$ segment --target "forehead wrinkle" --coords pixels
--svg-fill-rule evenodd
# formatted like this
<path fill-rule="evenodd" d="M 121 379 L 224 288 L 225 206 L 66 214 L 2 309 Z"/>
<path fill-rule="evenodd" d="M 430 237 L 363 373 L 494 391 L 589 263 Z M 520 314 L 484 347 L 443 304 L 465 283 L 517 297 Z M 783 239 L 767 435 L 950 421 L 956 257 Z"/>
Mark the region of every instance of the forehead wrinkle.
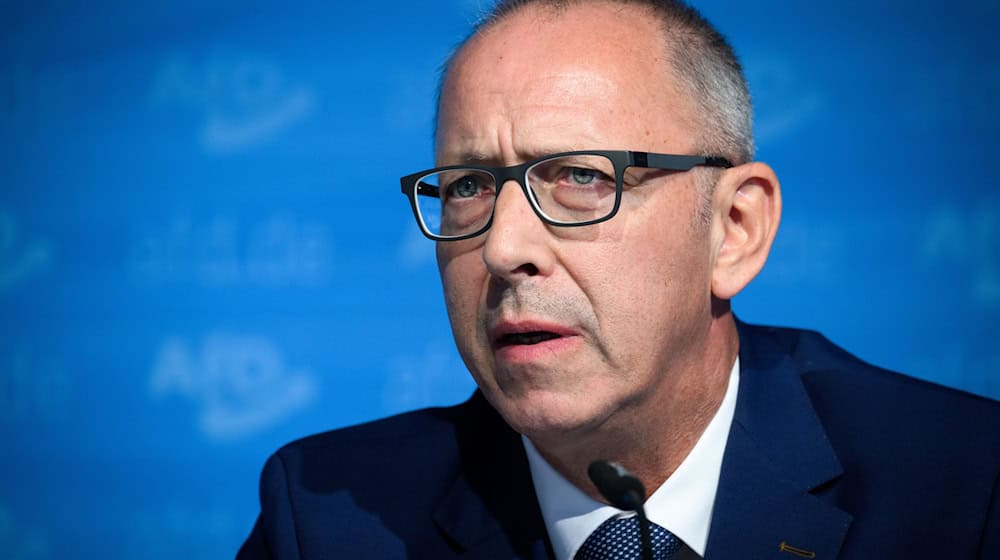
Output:
<path fill-rule="evenodd" d="M 516 157 L 522 162 L 558 153 L 583 150 L 610 149 L 602 138 L 593 132 L 599 127 L 577 125 L 581 128 L 575 128 L 571 134 L 567 134 L 567 128 L 563 121 L 548 122 L 536 121 L 530 125 L 530 132 L 519 135 L 515 125 L 513 132 Z"/>
<path fill-rule="evenodd" d="M 441 116 L 448 115 L 447 137 L 438 136 L 442 159 L 460 164 L 456 157 L 472 156 L 469 161 L 499 160 L 513 164 L 551 153 L 584 149 L 625 149 L 684 153 L 690 149 L 690 99 L 680 93 L 675 77 L 664 63 L 662 28 L 645 29 L 651 25 L 641 17 L 614 22 L 616 26 L 628 26 L 631 34 L 649 30 L 648 41 L 625 41 L 617 47 L 626 49 L 613 57 L 633 61 L 632 71 L 607 71 L 621 66 L 608 63 L 610 54 L 581 41 L 581 48 L 594 56 L 579 59 L 580 49 L 564 52 L 538 48 L 526 52 L 515 49 L 516 37 L 526 37 L 524 23 L 532 31 L 554 21 L 531 9 L 519 17 L 515 14 L 472 39 L 458 54 L 449 70 Z M 643 131 L 628 138 L 621 136 L 622 122 L 644 122 Z M 647 15 L 617 6 L 613 14 Z M 651 100 L 641 106 L 629 101 L 636 98 Z M 608 106 L 605 99 L 618 99 L 622 102 Z M 593 110 L 603 105 L 605 110 Z M 478 139 L 477 134 L 489 135 Z"/>
<path fill-rule="evenodd" d="M 603 127 L 595 121 L 593 112 L 578 108 L 552 102 L 535 104 L 529 107 L 512 107 L 506 102 L 504 110 L 496 114 L 496 124 L 481 126 L 477 123 L 461 122 L 441 128 L 448 140 L 441 143 L 437 159 L 442 164 L 458 164 L 469 163 L 513 165 L 556 153 L 579 150 L 608 149 L 620 149 L 620 146 L 609 146 L 601 131 Z"/>
<path fill-rule="evenodd" d="M 513 93 L 500 97 L 502 109 L 500 113 L 502 125 L 495 127 L 495 145 L 499 147 L 502 158 L 507 164 L 516 164 L 555 153 L 588 149 L 609 149 L 603 131 L 608 129 L 608 123 L 601 123 L 600 119 L 607 116 L 592 110 L 595 99 L 609 94 L 617 86 L 605 76 L 588 70 L 581 70 L 540 77 L 519 85 Z"/>

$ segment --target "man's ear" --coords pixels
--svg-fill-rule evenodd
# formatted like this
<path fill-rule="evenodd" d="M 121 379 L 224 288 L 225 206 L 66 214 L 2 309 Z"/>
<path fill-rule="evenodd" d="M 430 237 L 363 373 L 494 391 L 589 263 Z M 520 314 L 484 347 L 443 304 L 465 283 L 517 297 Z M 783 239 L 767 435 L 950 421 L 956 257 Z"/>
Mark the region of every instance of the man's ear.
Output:
<path fill-rule="evenodd" d="M 776 174 L 768 165 L 758 162 L 751 162 L 724 171 L 720 177 L 713 195 L 713 211 L 712 238 L 714 253 L 714 262 L 712 280 L 712 293 L 717 299 L 729 300 L 742 290 L 762 269 L 767 259 L 780 222 L 782 206 L 780 187 Z"/>

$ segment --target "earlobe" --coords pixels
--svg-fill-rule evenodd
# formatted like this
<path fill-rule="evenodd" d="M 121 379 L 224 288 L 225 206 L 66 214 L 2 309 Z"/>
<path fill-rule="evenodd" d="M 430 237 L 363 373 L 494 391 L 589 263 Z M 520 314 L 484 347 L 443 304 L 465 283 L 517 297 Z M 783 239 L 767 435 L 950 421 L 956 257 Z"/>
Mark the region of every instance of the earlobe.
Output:
<path fill-rule="evenodd" d="M 729 300 L 742 290 L 762 269 L 767 259 L 780 222 L 782 206 L 780 187 L 776 174 L 768 165 L 758 162 L 752 162 L 727 170 L 720 178 L 713 199 L 713 240 L 715 252 L 712 281 L 712 293 L 716 298 Z"/>

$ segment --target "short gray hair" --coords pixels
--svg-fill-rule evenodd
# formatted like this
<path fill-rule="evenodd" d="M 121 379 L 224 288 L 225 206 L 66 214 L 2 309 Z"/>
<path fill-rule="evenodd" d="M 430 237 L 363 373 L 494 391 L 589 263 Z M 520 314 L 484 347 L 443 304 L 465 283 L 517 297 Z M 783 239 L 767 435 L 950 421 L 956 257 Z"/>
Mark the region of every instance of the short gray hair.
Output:
<path fill-rule="evenodd" d="M 736 164 L 752 161 L 754 156 L 751 101 L 745 76 L 733 49 L 725 37 L 694 8 L 679 0 L 606 0 L 614 3 L 647 8 L 661 20 L 668 59 L 672 64 L 672 69 L 701 112 L 699 148 L 714 155 L 724 155 Z M 508 16 L 528 6 L 541 6 L 560 11 L 572 6 L 596 0 L 501 0 L 475 26 L 472 32 L 458 47 L 443 67 L 441 83 L 446 79 L 449 66 L 456 55 L 473 36 L 493 26 Z"/>

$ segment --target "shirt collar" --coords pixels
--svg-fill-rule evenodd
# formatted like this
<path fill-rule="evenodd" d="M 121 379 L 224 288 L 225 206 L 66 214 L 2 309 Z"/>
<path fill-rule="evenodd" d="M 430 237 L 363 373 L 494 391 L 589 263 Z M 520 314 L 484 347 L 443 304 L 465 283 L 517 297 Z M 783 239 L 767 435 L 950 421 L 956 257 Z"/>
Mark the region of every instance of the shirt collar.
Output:
<path fill-rule="evenodd" d="M 734 414 L 739 381 L 739 361 L 738 356 L 730 373 L 728 387 L 719 408 L 690 452 L 677 469 L 645 502 L 645 511 L 649 519 L 669 530 L 700 556 L 704 556 L 725 448 Z M 557 560 L 571 560 L 590 534 L 609 517 L 628 513 L 592 499 L 565 479 L 547 463 L 527 437 L 521 435 L 540 507 Z"/>

